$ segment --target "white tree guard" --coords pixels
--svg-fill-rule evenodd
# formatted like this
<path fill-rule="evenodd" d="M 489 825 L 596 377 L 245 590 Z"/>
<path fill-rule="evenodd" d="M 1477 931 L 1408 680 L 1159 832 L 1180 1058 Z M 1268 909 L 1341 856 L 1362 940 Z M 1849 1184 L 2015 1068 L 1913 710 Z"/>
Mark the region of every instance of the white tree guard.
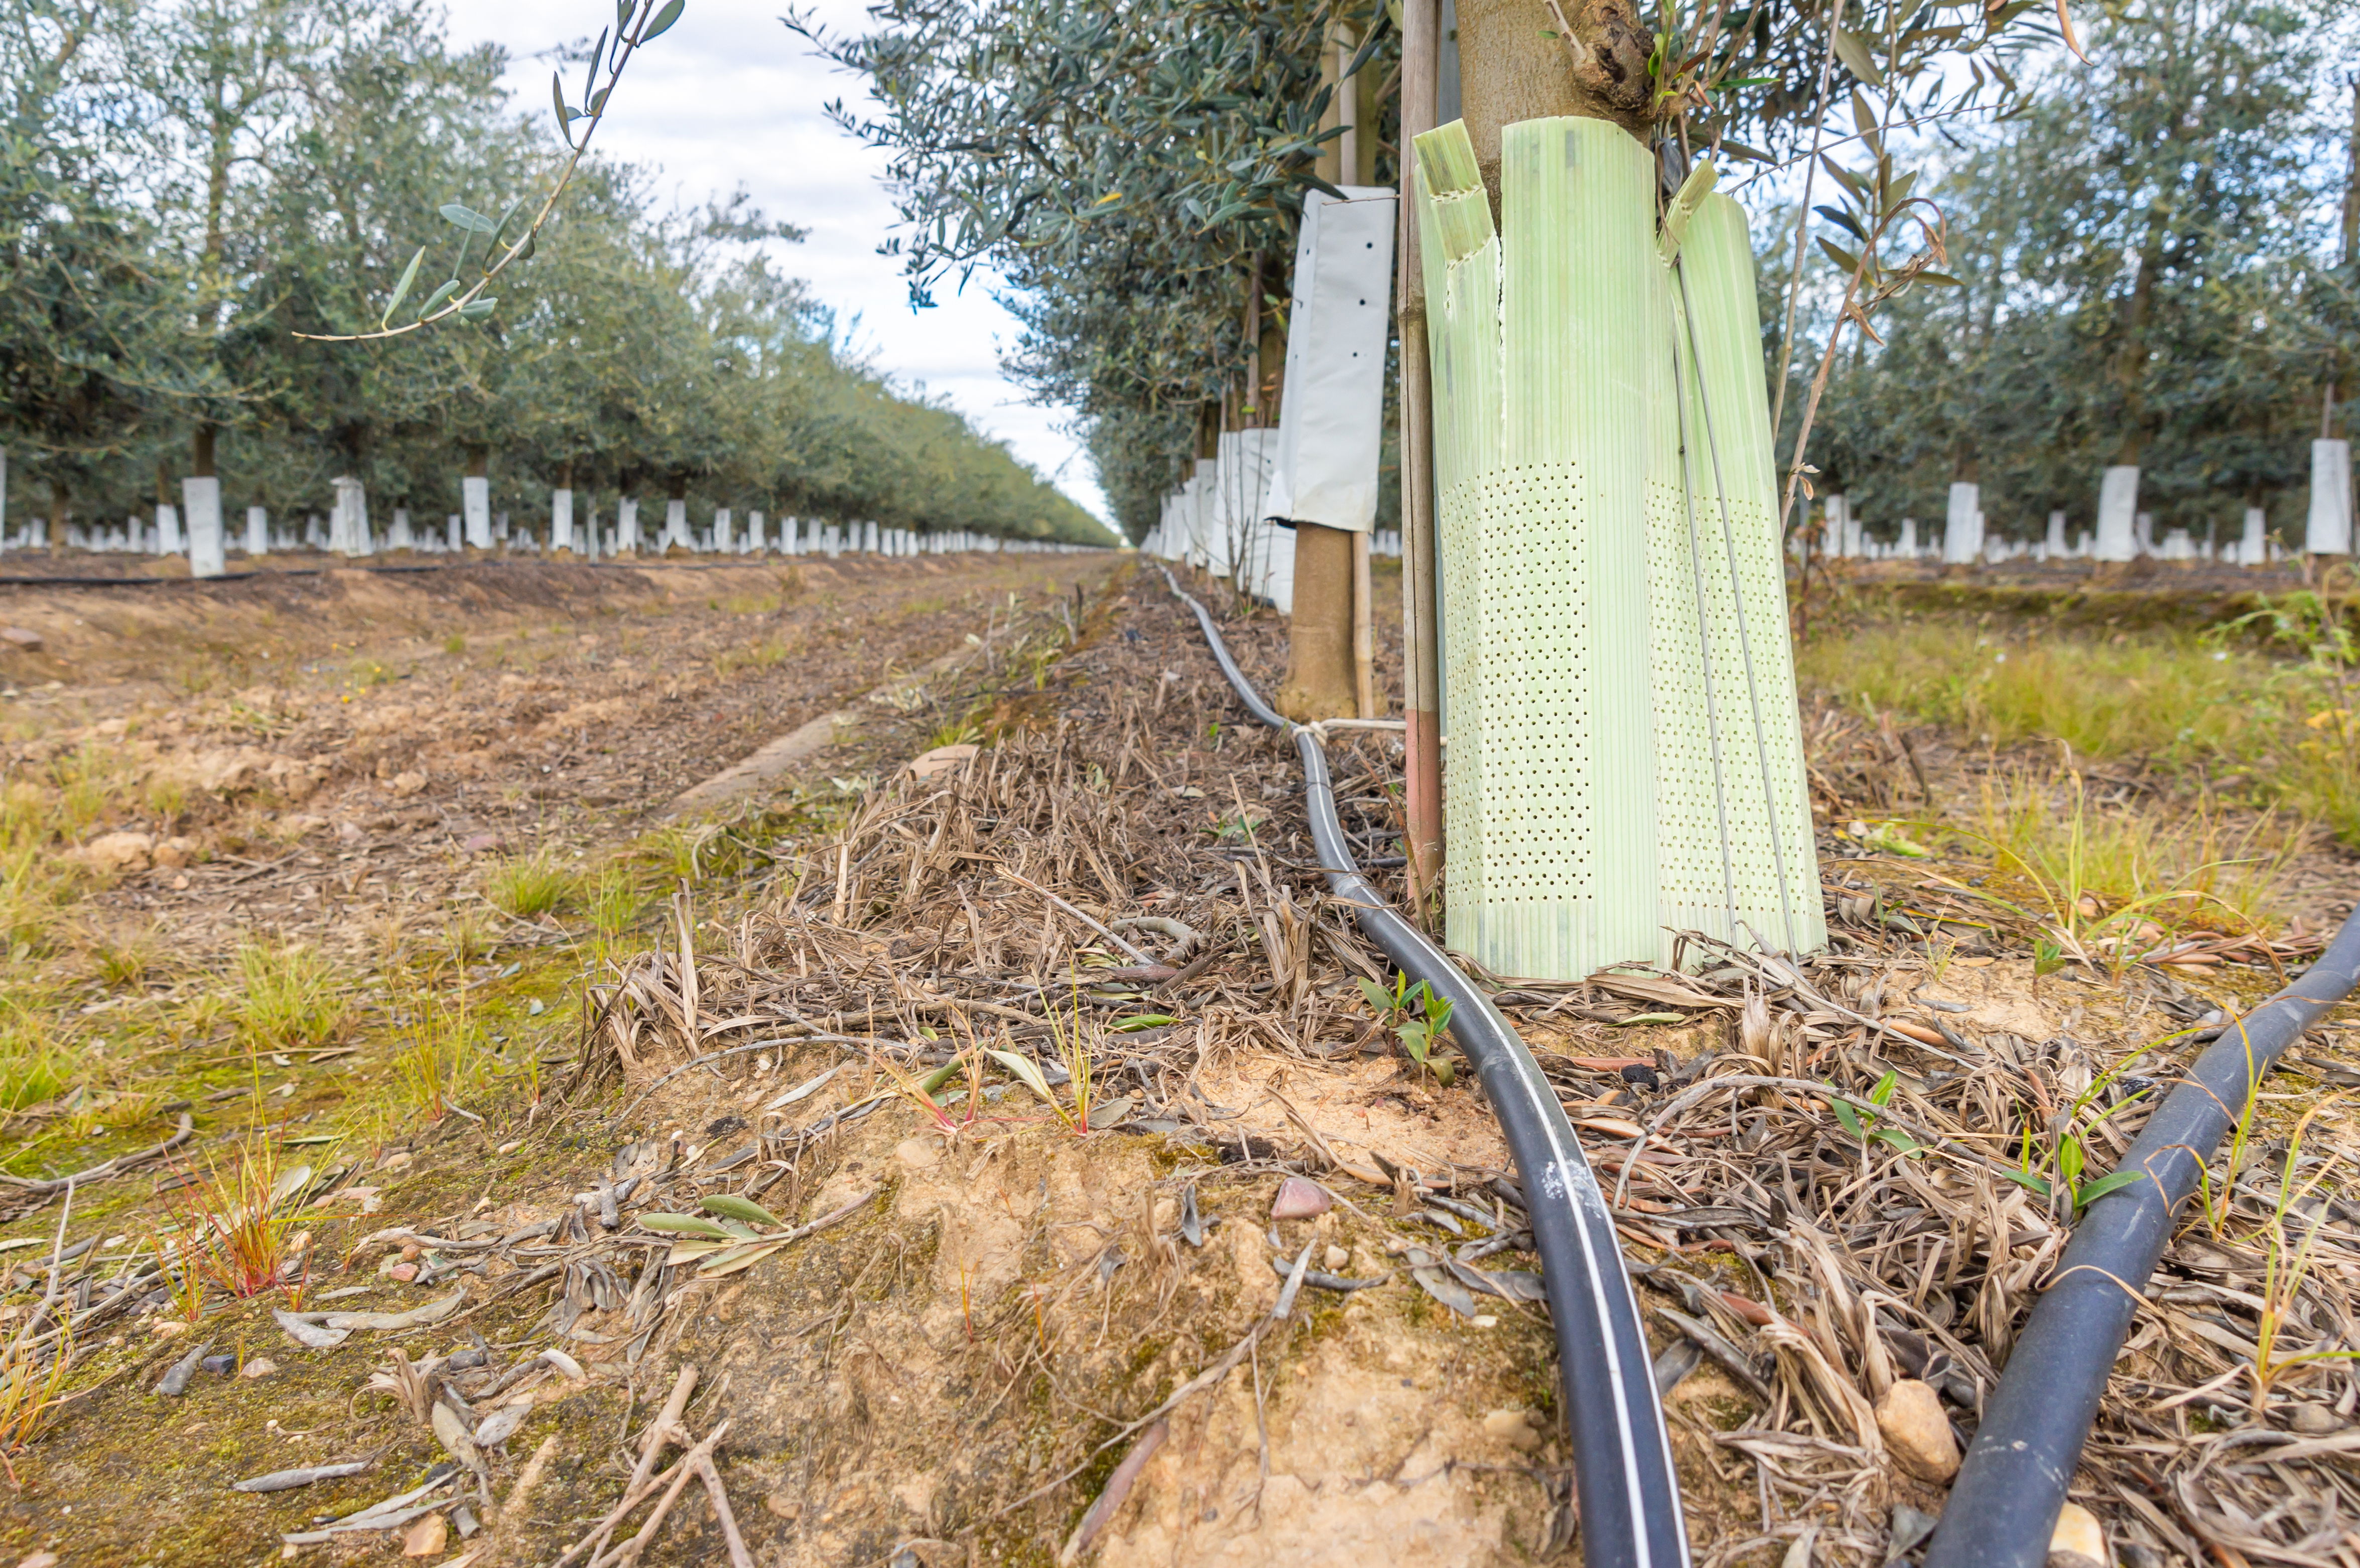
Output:
<path fill-rule="evenodd" d="M 2313 554 L 2351 554 L 2353 542 L 2354 478 L 2349 441 L 2338 439 L 2319 439 L 2311 442 L 2311 479 L 2306 531 L 2306 552 Z"/>
<path fill-rule="evenodd" d="M 359 479 L 341 475 L 332 481 L 335 498 L 331 516 L 328 546 L 329 551 L 353 558 L 367 553 L 366 499 L 365 488 Z"/>
<path fill-rule="evenodd" d="M 222 514 L 220 480 L 214 476 L 191 476 L 182 480 L 182 494 L 188 526 L 188 549 L 191 575 L 200 578 L 218 577 L 225 572 L 225 544 Z"/>
<path fill-rule="evenodd" d="M 629 552 L 636 553 L 640 545 L 637 499 L 628 496 L 618 497 L 617 528 L 617 553 Z"/>
<path fill-rule="evenodd" d="M 1240 576 L 1240 586 L 1272 605 L 1283 615 L 1292 615 L 1296 533 L 1293 527 L 1267 518 L 1258 519 Z"/>
<path fill-rule="evenodd" d="M 1984 544 L 1979 504 L 1979 485 L 1960 480 L 1950 485 L 1943 539 L 1943 563 L 1960 565 L 1973 563 L 1983 557 Z"/>
<path fill-rule="evenodd" d="M 552 551 L 575 550 L 574 493 L 570 487 L 557 487 L 551 492 L 551 521 L 550 548 Z"/>
<path fill-rule="evenodd" d="M 1269 485 L 1270 463 L 1277 431 L 1258 428 L 1225 433 L 1219 437 L 1215 468 L 1212 529 L 1207 550 L 1210 572 L 1218 576 L 1234 576 L 1244 561 L 1252 540 L 1253 530 L 1262 518 L 1261 504 Z"/>
<path fill-rule="evenodd" d="M 494 545 L 487 476 L 464 476 L 461 484 L 466 546 L 474 549 L 489 550 Z"/>
<path fill-rule="evenodd" d="M 1281 415 L 1263 495 L 1255 503 L 1262 516 L 1356 531 L 1372 529 L 1377 511 L 1386 362 L 1398 202 L 1390 188 L 1347 186 L 1341 201 L 1324 192 L 1307 191 L 1298 234 Z"/>
<path fill-rule="evenodd" d="M 2140 470 L 2136 465 L 2117 465 L 2107 468 L 2102 477 L 2093 556 L 2100 561 L 2121 562 L 2134 560 L 2138 553 L 2137 506 Z"/>
<path fill-rule="evenodd" d="M 2267 512 L 2261 507 L 2248 507 L 2244 511 L 2242 534 L 2234 558 L 2236 564 L 2249 567 L 2266 564 L 2267 557 L 2266 542 Z"/>
<path fill-rule="evenodd" d="M 1914 517 L 1905 517 L 1902 520 L 1896 551 L 1905 557 L 1915 558 L 1920 551 L 1918 535 L 1918 524 Z"/>
<path fill-rule="evenodd" d="M 258 557 L 269 553 L 271 545 L 268 509 L 260 506 L 249 506 L 246 512 L 245 550 L 251 557 Z M 456 539 L 455 533 L 453 541 L 455 547 Z"/>
<path fill-rule="evenodd" d="M 2047 553 L 2049 558 L 2062 558 L 2069 550 L 2066 535 L 2067 515 L 2062 509 L 2050 511 L 2048 517 L 2045 542 Z"/>

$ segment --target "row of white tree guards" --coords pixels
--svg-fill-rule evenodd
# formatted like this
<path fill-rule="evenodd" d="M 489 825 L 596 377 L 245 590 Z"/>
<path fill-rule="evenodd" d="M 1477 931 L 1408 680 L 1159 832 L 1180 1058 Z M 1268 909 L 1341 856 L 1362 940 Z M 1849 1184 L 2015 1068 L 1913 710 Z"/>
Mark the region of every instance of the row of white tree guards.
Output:
<path fill-rule="evenodd" d="M 159 502 L 150 518 L 132 515 L 118 524 L 69 522 L 63 542 L 69 550 L 187 557 L 196 577 L 221 575 L 232 547 L 250 558 L 307 550 L 358 559 L 384 552 L 456 553 L 465 549 L 526 554 L 567 552 L 585 561 L 680 549 L 694 553 L 911 556 L 967 552 L 1073 552 L 1088 547 L 1063 542 L 1011 539 L 967 530 L 913 530 L 867 521 L 837 522 L 786 517 L 772 522 L 761 512 L 716 508 L 707 526 L 691 526 L 685 500 L 667 500 L 661 527 L 643 526 L 636 498 L 618 495 L 611 517 L 603 522 L 596 501 L 585 495 L 578 520 L 572 489 L 554 490 L 545 534 L 512 527 L 509 514 L 491 510 L 488 479 L 471 476 L 463 480 L 463 512 L 448 514 L 440 528 L 399 507 L 382 529 L 372 524 L 364 485 L 351 477 L 333 480 L 334 500 L 326 517 L 311 513 L 299 527 L 290 520 L 273 521 L 265 506 L 249 506 L 235 541 L 224 537 L 218 478 L 184 480 L 182 506 Z M 9 531 L 5 514 L 5 452 L 0 452 L 0 550 L 47 548 L 50 520 L 38 516 Z"/>
<path fill-rule="evenodd" d="M 1142 549 L 1164 559 L 1183 560 L 1225 578 L 1286 614 L 1293 613 L 1295 524 L 1307 523 L 1371 535 L 1371 555 L 1399 555 L 1399 533 L 1376 529 L 1387 339 L 1390 327 L 1397 197 L 1390 188 L 1347 186 L 1341 200 L 1315 191 L 1307 197 L 1298 241 L 1279 425 L 1223 433 L 1213 457 L 1197 459 L 1194 471 L 1163 503 L 1161 517 Z"/>
<path fill-rule="evenodd" d="M 2268 532 L 2267 514 L 2261 507 L 2245 507 L 2237 538 L 2223 540 L 2212 528 L 2200 539 L 2185 528 L 2168 528 L 2158 542 L 2152 515 L 2137 508 L 2140 468 L 2121 464 L 2106 469 L 2101 482 L 2096 530 L 2077 529 L 2069 542 L 2067 513 L 2050 511 L 2043 539 L 2011 539 L 1988 534 L 1976 483 L 1952 483 L 1942 529 L 1922 531 L 1915 517 L 1903 517 L 1895 540 L 1874 539 L 1841 494 L 1829 495 L 1821 506 L 1818 548 L 1828 556 L 1861 559 L 1938 558 L 1947 564 L 1995 563 L 2013 559 L 2125 561 L 2144 557 L 2170 561 L 2208 561 L 2249 567 L 2278 562 L 2287 552 Z M 2318 555 L 2349 555 L 2353 552 L 2355 502 L 2352 454 L 2347 441 L 2322 439 L 2311 442 L 2311 482 L 2307 510 L 2304 551 Z M 1799 554 L 1805 543 L 1798 536 L 1794 547 Z"/>

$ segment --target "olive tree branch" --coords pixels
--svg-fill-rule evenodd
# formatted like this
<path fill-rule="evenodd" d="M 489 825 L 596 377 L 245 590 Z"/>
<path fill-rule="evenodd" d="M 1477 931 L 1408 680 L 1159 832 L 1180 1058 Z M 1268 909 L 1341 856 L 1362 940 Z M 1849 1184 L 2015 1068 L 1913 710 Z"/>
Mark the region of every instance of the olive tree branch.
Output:
<path fill-rule="evenodd" d="M 581 165 L 623 71 L 639 49 L 674 23 L 683 7 L 683 0 L 636 0 L 636 14 L 614 44 L 605 85 L 588 98 L 586 110 L 577 113 L 566 109 L 561 87 L 556 95 L 561 128 L 571 151 L 530 224 L 483 271 L 477 281 L 437 303 L 413 321 L 397 327 L 382 324 L 378 331 L 342 334 L 292 333 L 297 339 L 326 343 L 378 341 L 400 337 L 457 316 L 470 319 L 488 313 L 492 301 L 482 299 L 483 290 L 511 265 L 532 256 L 538 235 L 555 212 L 556 206 Z M 419 264 L 414 258 L 386 310 L 386 320 L 402 303 Z M 467 249 L 479 229 L 468 224 L 462 238 L 459 266 L 464 266 Z M 505 217 L 492 234 L 491 248 L 497 249 L 508 225 Z M 572 128 L 576 119 L 587 122 L 576 138 Z M 594 75 L 596 53 L 606 52 L 604 33 L 594 57 Z"/>

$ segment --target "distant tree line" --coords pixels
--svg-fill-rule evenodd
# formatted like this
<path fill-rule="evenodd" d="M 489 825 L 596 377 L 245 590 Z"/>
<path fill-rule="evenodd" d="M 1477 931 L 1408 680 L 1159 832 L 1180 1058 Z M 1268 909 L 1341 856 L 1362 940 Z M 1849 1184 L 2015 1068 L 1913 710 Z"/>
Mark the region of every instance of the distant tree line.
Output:
<path fill-rule="evenodd" d="M 2059 54 L 2034 82 L 2026 111 L 1992 125 L 1950 134 L 1929 189 L 1947 219 L 1948 268 L 1961 287 L 1912 290 L 1878 319 L 1882 344 L 1859 338 L 1835 368 L 1810 451 L 1821 495 L 1842 491 L 1875 536 L 1891 539 L 1905 515 L 1939 525 L 1951 481 L 1975 482 L 1992 535 L 2038 539 L 2050 510 L 2064 510 L 2071 532 L 2092 527 L 2102 471 L 2117 463 L 2140 467 L 2139 507 L 2167 528 L 2235 539 L 2245 506 L 2267 507 L 2273 532 L 2300 547 L 2313 438 L 2353 434 L 2347 400 L 2360 396 L 2360 291 L 2355 277 L 2355 6 L 2347 0 L 2141 0 L 2085 17 L 2088 66 Z M 1792 208 L 1783 225 L 1764 228 L 1762 287 L 1781 294 L 1791 273 Z M 1812 366 L 1797 354 L 1786 397 L 1788 437 Z M 1829 289 L 1807 277 L 1806 296 L 1826 310 Z M 1765 298 L 1764 320 L 1775 335 L 1778 315 Z M 1830 244 L 1852 243 L 1830 224 Z"/>
<path fill-rule="evenodd" d="M 0 0 L 0 418 L 12 526 L 28 515 L 104 522 L 172 498 L 181 477 L 219 473 L 228 507 L 326 510 L 333 476 L 358 477 L 376 504 L 436 517 L 459 510 L 462 475 L 489 473 L 500 506 L 530 517 L 552 487 L 691 500 L 908 528 L 1105 543 L 1098 522 L 951 409 L 901 390 L 844 350 L 830 313 L 764 256 L 762 242 L 802 235 L 733 196 L 694 211 L 651 215 L 647 173 L 592 158 L 526 261 L 501 273 L 491 310 L 409 335 L 371 342 L 304 342 L 412 321 L 447 277 L 473 280 L 512 203 L 539 201 L 559 149 L 547 113 L 527 118 L 507 102 L 500 50 L 451 46 L 440 10 L 421 0 Z M 422 241 L 427 245 L 400 306 L 386 311 Z"/>

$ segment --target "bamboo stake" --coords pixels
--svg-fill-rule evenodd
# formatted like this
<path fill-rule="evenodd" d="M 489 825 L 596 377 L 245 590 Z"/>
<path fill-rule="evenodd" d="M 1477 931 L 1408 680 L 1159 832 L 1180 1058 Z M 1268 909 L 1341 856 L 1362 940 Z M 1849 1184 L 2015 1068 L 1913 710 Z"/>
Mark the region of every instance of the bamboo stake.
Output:
<path fill-rule="evenodd" d="M 1381 716 L 1374 690 L 1371 534 L 1365 530 L 1352 535 L 1352 645 L 1355 672 L 1357 716 L 1364 719 Z"/>
<path fill-rule="evenodd" d="M 1432 413 L 1424 271 L 1420 256 L 1415 158 L 1405 155 L 1402 161 L 1401 264 L 1397 270 L 1401 374 L 1400 404 L 1404 637 L 1407 856 L 1413 900 L 1422 920 L 1436 907 L 1444 855 L 1439 697 L 1440 684 L 1432 455 Z M 1407 150 L 1416 136 L 1433 128 L 1437 111 L 1439 0 L 1404 0 L 1400 145 Z"/>

